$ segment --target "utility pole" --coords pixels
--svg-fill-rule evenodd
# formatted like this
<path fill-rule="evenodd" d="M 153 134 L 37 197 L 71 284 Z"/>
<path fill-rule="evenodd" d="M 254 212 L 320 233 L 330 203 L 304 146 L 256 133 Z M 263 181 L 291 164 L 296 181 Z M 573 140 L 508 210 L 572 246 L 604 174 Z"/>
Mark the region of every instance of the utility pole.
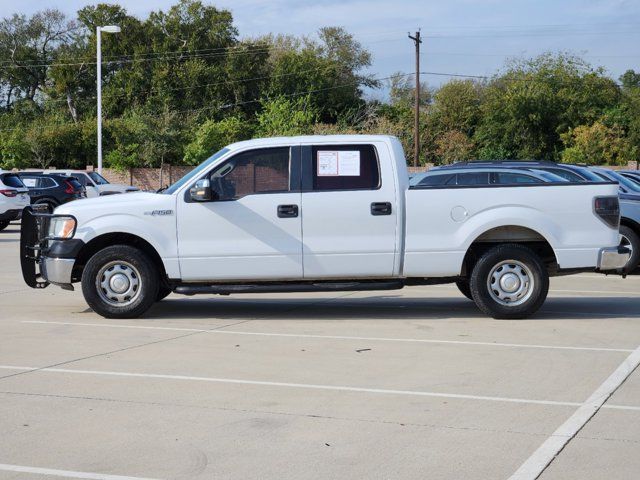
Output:
<path fill-rule="evenodd" d="M 415 76 L 415 89 L 414 122 L 414 159 L 413 166 L 417 168 L 420 154 L 419 115 L 420 99 L 420 45 L 422 42 L 420 34 L 420 30 L 415 32 L 415 36 L 408 35 L 408 38 L 414 41 L 415 47 L 415 61 L 416 65 Z"/>

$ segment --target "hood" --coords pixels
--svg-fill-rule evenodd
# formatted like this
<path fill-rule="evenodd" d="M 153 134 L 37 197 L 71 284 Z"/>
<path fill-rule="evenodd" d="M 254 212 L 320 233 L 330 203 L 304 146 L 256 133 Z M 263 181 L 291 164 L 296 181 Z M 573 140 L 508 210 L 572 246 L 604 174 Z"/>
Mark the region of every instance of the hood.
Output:
<path fill-rule="evenodd" d="M 135 192 L 124 195 L 107 195 L 98 197 L 76 200 L 59 206 L 55 211 L 56 214 L 68 214 L 75 215 L 79 212 L 85 213 L 90 212 L 102 213 L 108 210 L 110 213 L 125 212 L 129 212 L 133 213 L 143 209 L 149 208 L 155 206 L 153 204 L 164 205 L 167 198 L 173 196 L 144 192 Z"/>
<path fill-rule="evenodd" d="M 121 184 L 110 184 L 103 185 L 97 185 L 100 194 L 111 193 L 109 192 L 115 193 L 119 193 L 132 192 L 139 191 L 139 189 L 135 187 L 130 186 Z"/>

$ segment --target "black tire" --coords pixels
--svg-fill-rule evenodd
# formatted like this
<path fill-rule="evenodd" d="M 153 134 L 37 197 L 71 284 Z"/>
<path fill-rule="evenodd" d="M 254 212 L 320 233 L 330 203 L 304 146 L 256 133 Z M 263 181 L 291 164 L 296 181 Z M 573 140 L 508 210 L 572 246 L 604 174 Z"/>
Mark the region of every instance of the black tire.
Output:
<path fill-rule="evenodd" d="M 0 221 L 0 231 L 2 231 L 8 227 L 10 223 L 11 222 L 7 220 L 4 220 Z"/>
<path fill-rule="evenodd" d="M 479 309 L 486 314 L 497 319 L 521 319 L 533 315 L 543 304 L 547 296 L 549 285 L 549 277 L 545 266 L 540 257 L 527 247 L 517 244 L 503 244 L 492 248 L 481 256 L 473 268 L 470 279 L 470 287 L 472 296 Z M 496 284 L 495 288 L 489 287 Z"/>
<path fill-rule="evenodd" d="M 160 284 L 156 301 L 158 302 L 162 300 L 167 297 L 171 292 L 172 294 L 172 290 L 169 286 L 162 284 Z"/>
<path fill-rule="evenodd" d="M 114 245 L 99 251 L 90 258 L 85 267 L 82 276 L 82 289 L 85 300 L 92 309 L 101 316 L 108 318 L 135 318 L 144 314 L 155 302 L 158 297 L 159 285 L 159 273 L 155 264 L 142 250 L 126 245 Z M 116 287 L 122 288 L 123 284 L 126 288 L 121 292 L 116 291 Z M 99 286 L 98 277 L 103 282 L 103 286 Z M 111 283 L 115 281 L 120 283 Z"/>
<path fill-rule="evenodd" d="M 640 237 L 634 230 L 627 226 L 623 225 L 620 228 L 620 234 L 622 238 L 621 245 L 629 248 L 632 250 L 632 254 L 624 269 L 624 273 L 631 273 L 637 268 L 640 261 Z"/>
<path fill-rule="evenodd" d="M 473 298 L 471 292 L 469 281 L 468 279 L 460 279 L 455 282 L 457 287 L 462 294 L 467 298 L 471 300 L 473 300 Z"/>

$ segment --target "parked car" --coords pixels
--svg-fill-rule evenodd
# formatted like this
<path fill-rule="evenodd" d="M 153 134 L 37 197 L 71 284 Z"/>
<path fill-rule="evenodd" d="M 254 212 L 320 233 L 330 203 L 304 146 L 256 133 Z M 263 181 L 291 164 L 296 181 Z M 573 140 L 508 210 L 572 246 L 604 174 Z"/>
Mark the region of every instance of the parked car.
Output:
<path fill-rule="evenodd" d="M 22 223 L 22 264 L 24 281 L 34 289 L 51 283 L 70 289 L 80 281 L 85 300 L 96 313 L 109 318 L 137 318 L 170 292 L 188 295 L 274 292 L 400 289 L 404 286 L 455 283 L 484 313 L 499 318 L 523 318 L 536 312 L 546 299 L 550 276 L 585 271 L 615 272 L 627 263 L 629 251 L 619 247 L 619 202 L 616 184 L 605 183 L 409 186 L 406 162 L 400 142 L 395 137 L 345 135 L 258 139 L 236 143 L 221 150 L 161 193 L 143 192 L 90 199 L 63 205 L 46 218 L 46 242 L 38 235 L 37 218 L 27 212 Z"/>
<path fill-rule="evenodd" d="M 434 169 L 438 171 L 444 170 L 477 168 L 479 166 L 491 166 L 495 168 L 515 168 L 523 170 L 543 170 L 561 176 L 572 182 L 616 182 L 620 184 L 620 193 L 621 222 L 620 231 L 621 245 L 629 248 L 633 252 L 625 269 L 626 272 L 634 271 L 640 263 L 640 186 L 637 191 L 632 181 L 616 173 L 608 174 L 609 170 L 579 165 L 563 164 L 547 161 L 526 161 L 500 160 L 498 161 L 482 161 L 460 162 Z"/>
<path fill-rule="evenodd" d="M 620 229 L 621 239 L 621 244 L 631 250 L 631 256 L 626 270 L 630 272 L 638 268 L 640 261 L 640 185 L 639 185 L 617 172 L 612 170 L 596 167 L 590 167 L 591 170 L 605 179 L 619 183 L 619 191 L 621 211 L 622 216 Z"/>
<path fill-rule="evenodd" d="M 636 170 L 618 170 L 617 172 L 635 183 L 639 186 L 640 186 L 640 171 Z"/>
<path fill-rule="evenodd" d="M 52 174 L 61 174 L 74 177 L 86 190 L 87 197 L 95 197 L 123 193 L 128 193 L 138 191 L 139 189 L 135 187 L 119 184 L 114 184 L 109 182 L 101 175 L 97 172 L 93 171 L 75 170 L 56 170 L 54 171 L 46 171 L 43 173 Z"/>
<path fill-rule="evenodd" d="M 74 177 L 58 174 L 48 174 L 33 172 L 19 172 L 18 175 L 24 184 L 29 190 L 32 205 L 43 205 L 48 213 L 52 213 L 56 207 L 69 201 L 86 198 L 85 190 Z"/>
<path fill-rule="evenodd" d="M 20 219 L 23 209 L 30 205 L 30 198 L 27 189 L 19 177 L 13 173 L 0 170 L 0 231 L 5 230 L 12 220 Z"/>
<path fill-rule="evenodd" d="M 549 182 L 562 183 L 569 181 L 553 173 L 540 170 L 523 170 L 498 167 L 479 167 L 477 168 L 466 168 L 462 171 L 439 169 L 430 170 L 426 172 L 416 174 L 410 177 L 409 186 L 464 185 L 492 185 L 533 184 Z"/>
<path fill-rule="evenodd" d="M 479 161 L 459 162 L 449 165 L 438 167 L 438 169 L 492 167 L 499 167 L 523 169 L 532 169 L 546 171 L 562 177 L 571 182 L 586 182 L 584 181 L 598 182 L 602 181 L 601 178 L 591 171 L 585 166 L 558 163 L 544 160 L 540 161 L 500 160 L 494 160 L 490 161 Z"/>

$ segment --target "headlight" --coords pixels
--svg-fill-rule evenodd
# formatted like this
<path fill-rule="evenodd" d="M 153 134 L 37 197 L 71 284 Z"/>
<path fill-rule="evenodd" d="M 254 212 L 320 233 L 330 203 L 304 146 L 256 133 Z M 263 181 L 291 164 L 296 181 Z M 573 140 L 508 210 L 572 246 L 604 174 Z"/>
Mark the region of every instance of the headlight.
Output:
<path fill-rule="evenodd" d="M 48 232 L 48 237 L 52 239 L 69 239 L 73 237 L 75 233 L 76 227 L 76 222 L 75 218 L 71 217 L 64 217 L 60 216 L 51 218 L 49 225 Z"/>

